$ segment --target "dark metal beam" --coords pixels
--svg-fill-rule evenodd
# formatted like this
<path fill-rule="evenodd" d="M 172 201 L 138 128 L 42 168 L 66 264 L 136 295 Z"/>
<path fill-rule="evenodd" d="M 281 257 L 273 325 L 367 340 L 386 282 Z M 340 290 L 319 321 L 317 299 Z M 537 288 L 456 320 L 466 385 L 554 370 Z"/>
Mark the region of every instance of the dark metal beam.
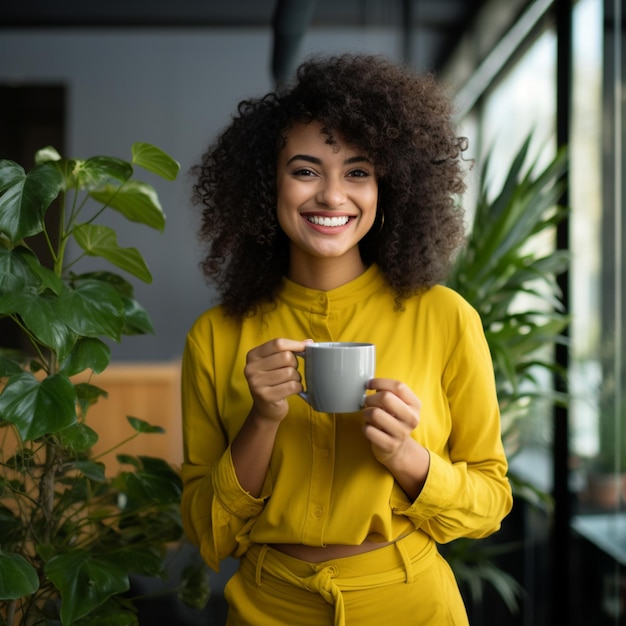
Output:
<path fill-rule="evenodd" d="M 569 414 L 568 406 L 554 406 L 553 424 L 553 480 L 554 514 L 551 542 L 552 562 L 552 574 L 549 578 L 552 582 L 552 592 L 550 597 L 551 623 L 573 623 L 571 612 L 571 530 L 572 496 L 569 477 L 570 441 Z M 570 133 L 572 81 L 572 24 L 573 0 L 555 0 L 555 9 L 557 40 L 557 78 L 556 93 L 557 97 L 556 124 L 558 147 L 569 146 L 571 138 Z M 557 225 L 557 249 L 570 250 L 569 228 L 570 222 L 568 218 Z M 569 283 L 569 272 L 565 272 L 557 278 L 562 294 L 562 299 L 567 311 L 571 310 Z M 567 372 L 569 361 L 568 346 L 564 344 L 556 344 L 555 360 Z M 554 385 L 559 392 L 567 393 L 567 382 L 557 375 Z M 569 193 L 567 184 L 559 203 L 569 207 Z M 567 329 L 564 333 L 565 340 L 569 334 Z"/>
<path fill-rule="evenodd" d="M 273 36 L 272 72 L 275 82 L 279 84 L 287 80 L 297 65 L 299 52 L 302 40 L 311 21 L 316 2 L 312 0 L 277 0 L 272 20 Z"/>

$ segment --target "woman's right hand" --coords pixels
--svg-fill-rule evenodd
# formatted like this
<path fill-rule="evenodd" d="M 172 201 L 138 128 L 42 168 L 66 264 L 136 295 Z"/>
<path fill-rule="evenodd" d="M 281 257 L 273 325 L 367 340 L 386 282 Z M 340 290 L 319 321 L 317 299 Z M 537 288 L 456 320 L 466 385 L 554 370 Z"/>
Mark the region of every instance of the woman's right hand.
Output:
<path fill-rule="evenodd" d="M 246 358 L 246 365 L 244 369 L 244 374 L 248 384 L 253 401 L 253 411 L 258 418 L 279 422 L 287 415 L 288 409 L 287 397 L 298 393 L 303 390 L 295 352 L 303 352 L 307 344 L 313 340 L 296 341 L 284 338 L 275 338 L 249 351 Z"/>

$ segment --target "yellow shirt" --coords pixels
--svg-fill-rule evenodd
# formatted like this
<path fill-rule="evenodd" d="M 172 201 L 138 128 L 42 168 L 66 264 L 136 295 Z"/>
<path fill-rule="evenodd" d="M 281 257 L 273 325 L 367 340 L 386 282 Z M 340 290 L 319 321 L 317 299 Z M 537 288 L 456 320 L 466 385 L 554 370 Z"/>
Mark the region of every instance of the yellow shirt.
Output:
<path fill-rule="evenodd" d="M 403 310 L 395 310 L 394 296 L 375 265 L 354 281 L 328 292 L 307 289 L 287 280 L 275 304 L 240 322 L 227 318 L 219 305 L 201 315 L 188 334 L 183 356 L 182 385 L 184 447 L 182 513 L 185 531 L 214 570 L 226 556 L 240 557 L 252 543 L 299 543 L 316 546 L 393 540 L 417 528 L 426 541 L 446 542 L 461 537 L 481 538 L 495 532 L 512 505 L 491 358 L 478 314 L 465 300 L 447 287 L 437 286 L 404 302 Z M 376 344 L 376 376 L 397 379 L 407 384 L 422 401 L 420 423 L 412 436 L 431 452 L 429 475 L 418 498 L 411 502 L 386 468 L 377 462 L 361 429 L 359 414 L 327 414 L 315 412 L 300 396 L 289 397 L 289 412 L 279 427 L 268 475 L 260 498 L 253 497 L 238 484 L 229 447 L 253 405 L 243 372 L 247 351 L 277 336 L 297 340 L 370 342 Z"/>

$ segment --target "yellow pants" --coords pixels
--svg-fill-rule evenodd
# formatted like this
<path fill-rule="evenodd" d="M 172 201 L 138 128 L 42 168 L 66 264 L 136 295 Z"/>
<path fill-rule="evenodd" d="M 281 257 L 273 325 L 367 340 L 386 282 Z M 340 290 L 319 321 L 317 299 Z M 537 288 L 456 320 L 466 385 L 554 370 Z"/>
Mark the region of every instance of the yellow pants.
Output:
<path fill-rule="evenodd" d="M 238 571 L 227 583 L 224 594 L 230 607 L 226 626 L 387 626 L 468 626 L 468 618 L 456 581 L 448 564 L 438 552 L 433 541 L 426 544 L 413 533 L 391 545 L 355 556 L 311 563 L 288 556 L 267 546 L 252 546 L 243 557 Z"/>

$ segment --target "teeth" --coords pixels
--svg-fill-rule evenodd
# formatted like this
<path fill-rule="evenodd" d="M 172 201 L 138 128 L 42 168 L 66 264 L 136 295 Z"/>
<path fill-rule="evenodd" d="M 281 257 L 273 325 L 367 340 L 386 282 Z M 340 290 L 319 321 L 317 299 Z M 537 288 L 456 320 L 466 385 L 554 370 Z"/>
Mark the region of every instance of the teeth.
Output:
<path fill-rule="evenodd" d="M 342 226 L 348 223 L 349 217 L 345 216 L 335 217 L 331 217 L 307 216 L 307 220 L 312 223 L 317 225 L 321 225 L 327 227 L 333 227 Z"/>

